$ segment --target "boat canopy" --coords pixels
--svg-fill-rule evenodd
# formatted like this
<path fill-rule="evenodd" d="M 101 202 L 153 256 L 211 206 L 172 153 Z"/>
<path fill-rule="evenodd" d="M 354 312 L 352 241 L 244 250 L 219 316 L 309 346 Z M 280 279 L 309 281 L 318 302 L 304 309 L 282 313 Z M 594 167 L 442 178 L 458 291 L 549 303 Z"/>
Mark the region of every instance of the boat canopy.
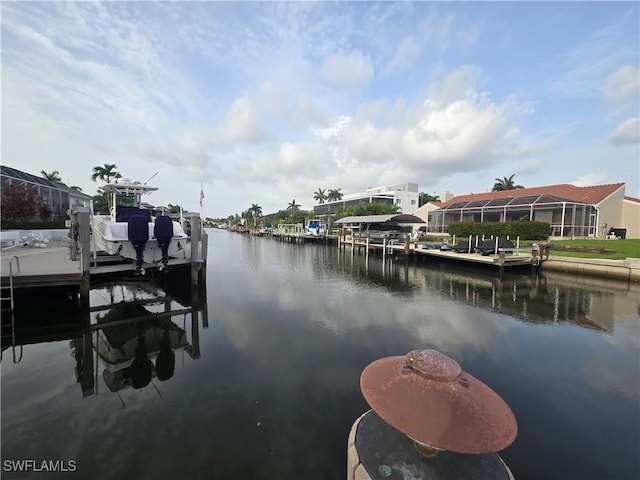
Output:
<path fill-rule="evenodd" d="M 159 189 L 157 187 L 150 186 L 148 185 L 132 183 L 124 178 L 125 181 L 119 181 L 124 179 L 119 179 L 118 181 L 104 185 L 101 189 L 106 192 L 129 196 L 138 195 L 142 195 L 150 193 Z"/>

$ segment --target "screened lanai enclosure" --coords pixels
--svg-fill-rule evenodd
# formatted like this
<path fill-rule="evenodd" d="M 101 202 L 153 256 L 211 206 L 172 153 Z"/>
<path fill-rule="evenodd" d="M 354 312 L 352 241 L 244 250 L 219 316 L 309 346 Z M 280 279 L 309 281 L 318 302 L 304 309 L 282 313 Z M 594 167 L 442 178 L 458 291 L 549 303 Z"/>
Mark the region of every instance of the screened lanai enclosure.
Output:
<path fill-rule="evenodd" d="M 542 195 L 515 196 L 500 198 L 455 202 L 430 213 L 428 223 L 430 232 L 443 233 L 448 232 L 448 225 L 455 222 L 506 222 L 524 220 L 546 222 L 551 225 L 551 236 L 558 237 L 580 237 L 597 236 L 598 211 L 595 206 L 550 195 Z"/>

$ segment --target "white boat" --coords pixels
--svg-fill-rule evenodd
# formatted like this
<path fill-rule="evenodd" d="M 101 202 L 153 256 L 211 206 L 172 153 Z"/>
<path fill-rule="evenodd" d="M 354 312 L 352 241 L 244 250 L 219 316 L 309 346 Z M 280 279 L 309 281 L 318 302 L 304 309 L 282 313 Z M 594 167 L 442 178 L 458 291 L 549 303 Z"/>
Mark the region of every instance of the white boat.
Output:
<path fill-rule="evenodd" d="M 137 274 L 144 274 L 143 263 L 161 263 L 159 269 L 166 269 L 169 258 L 186 258 L 185 247 L 189 238 L 180 223 L 171 219 L 168 215 L 152 216 L 151 210 L 143 208 L 141 204 L 142 196 L 157 190 L 157 187 L 132 183 L 127 179 L 121 178 L 112 183 L 106 184 L 102 188 L 109 196 L 109 215 L 94 215 L 92 219 L 92 233 L 95 250 L 104 252 L 110 255 L 119 255 L 123 258 L 135 261 Z"/>
<path fill-rule="evenodd" d="M 305 233 L 313 236 L 320 237 L 325 235 L 325 227 L 321 220 L 315 219 L 311 219 L 305 228 Z"/>

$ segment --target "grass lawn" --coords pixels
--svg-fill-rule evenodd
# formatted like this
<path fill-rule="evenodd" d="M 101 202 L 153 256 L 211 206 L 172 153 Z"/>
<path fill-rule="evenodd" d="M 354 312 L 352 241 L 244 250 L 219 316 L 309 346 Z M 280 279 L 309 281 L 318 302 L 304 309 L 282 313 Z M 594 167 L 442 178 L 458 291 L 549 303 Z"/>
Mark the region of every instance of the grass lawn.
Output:
<path fill-rule="evenodd" d="M 562 256 L 582 258 L 604 258 L 613 259 L 640 258 L 640 239 L 616 240 L 588 239 L 578 239 L 574 240 L 551 240 L 551 256 Z M 584 249 L 584 251 L 579 250 Z"/>

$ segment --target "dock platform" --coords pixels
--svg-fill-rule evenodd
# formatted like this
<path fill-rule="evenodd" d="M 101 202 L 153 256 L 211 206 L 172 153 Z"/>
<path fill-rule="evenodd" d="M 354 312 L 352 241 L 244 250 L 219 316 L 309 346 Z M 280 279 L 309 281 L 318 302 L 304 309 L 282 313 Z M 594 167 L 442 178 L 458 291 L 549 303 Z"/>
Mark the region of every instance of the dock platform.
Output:
<path fill-rule="evenodd" d="M 460 253 L 449 250 L 441 250 L 437 248 L 421 248 L 421 244 L 405 239 L 405 241 L 390 241 L 376 242 L 365 239 L 359 239 L 347 236 L 339 238 L 338 248 L 345 248 L 349 247 L 353 250 L 364 251 L 366 256 L 372 253 L 382 252 L 382 256 L 397 255 L 413 256 L 413 258 L 437 258 L 442 260 L 462 262 L 472 264 L 498 267 L 501 271 L 506 268 L 527 266 L 535 268 L 540 268 L 543 262 L 543 257 L 534 257 L 533 252 L 525 253 L 517 251 L 510 253 L 499 251 L 495 254 L 485 255 L 478 253 Z"/>
<path fill-rule="evenodd" d="M 461 253 L 450 251 L 444 251 L 433 249 L 415 249 L 414 253 L 431 257 L 458 261 L 462 262 L 505 267 L 512 266 L 531 266 L 535 264 L 532 254 L 514 253 L 502 255 L 484 255 L 476 253 Z"/>
<path fill-rule="evenodd" d="M 0 279 L 3 286 L 9 284 L 10 273 L 13 272 L 13 283 L 15 289 L 35 287 L 79 287 L 82 279 L 81 265 L 79 260 L 74 261 L 70 259 L 70 248 L 66 247 L 29 248 L 16 247 L 4 250 L 0 258 Z M 125 261 L 120 256 L 97 255 L 95 263 L 93 253 L 90 262 L 89 274 L 91 283 L 99 282 L 102 277 L 120 273 L 133 272 L 135 268 L 133 263 Z M 169 267 L 187 266 L 192 263 L 189 243 L 187 247 L 184 259 L 171 258 L 168 263 Z M 146 263 L 142 266 L 149 271 L 157 268 L 158 264 Z M 11 269 L 9 262 L 13 262 Z M 13 257 L 17 257 L 17 262 Z"/>

